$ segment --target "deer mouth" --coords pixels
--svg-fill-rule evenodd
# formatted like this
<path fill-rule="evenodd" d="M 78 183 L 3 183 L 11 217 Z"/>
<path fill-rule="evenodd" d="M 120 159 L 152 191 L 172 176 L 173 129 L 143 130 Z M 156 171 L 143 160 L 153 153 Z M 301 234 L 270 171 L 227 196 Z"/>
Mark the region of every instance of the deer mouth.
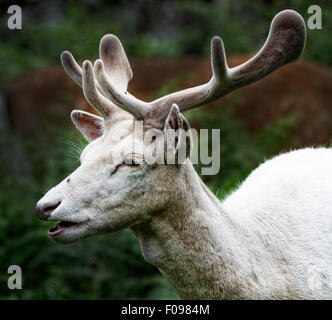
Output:
<path fill-rule="evenodd" d="M 54 237 L 58 235 L 64 231 L 70 229 L 75 229 L 79 228 L 88 222 L 88 221 L 81 222 L 79 223 L 67 221 L 60 221 L 57 225 L 48 230 L 48 234 L 50 237 Z"/>

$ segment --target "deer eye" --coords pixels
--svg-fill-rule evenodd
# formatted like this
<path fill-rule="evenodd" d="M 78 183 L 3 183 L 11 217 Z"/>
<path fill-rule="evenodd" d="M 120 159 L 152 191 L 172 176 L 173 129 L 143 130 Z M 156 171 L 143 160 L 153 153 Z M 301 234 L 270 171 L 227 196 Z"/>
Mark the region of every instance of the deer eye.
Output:
<path fill-rule="evenodd" d="M 137 160 L 133 159 L 125 159 L 122 164 L 123 165 L 125 166 L 138 167 L 140 166 L 140 164 Z"/>
<path fill-rule="evenodd" d="M 118 164 L 115 170 L 112 174 L 116 173 L 118 169 L 120 169 L 122 167 L 129 167 L 136 168 L 140 167 L 140 165 L 141 163 L 137 160 L 130 158 L 126 158 L 122 163 Z"/>

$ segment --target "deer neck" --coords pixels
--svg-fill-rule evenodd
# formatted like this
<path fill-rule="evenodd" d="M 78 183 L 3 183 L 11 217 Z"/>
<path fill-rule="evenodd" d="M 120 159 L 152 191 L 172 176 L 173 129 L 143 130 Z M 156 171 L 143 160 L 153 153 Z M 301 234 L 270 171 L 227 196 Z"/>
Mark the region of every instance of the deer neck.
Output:
<path fill-rule="evenodd" d="M 197 299 L 202 298 L 208 299 L 237 298 L 241 295 L 241 289 L 238 284 L 239 270 L 243 262 L 244 256 L 242 250 L 245 236 L 243 232 L 223 209 L 221 203 L 203 183 L 193 168 L 192 164 L 188 161 L 184 166 L 181 179 L 182 182 L 174 194 L 178 195 L 165 211 L 154 216 L 152 220 L 147 223 L 131 228 L 140 241 L 143 254 L 146 260 L 157 267 L 170 283 L 173 288 L 181 298 Z"/>

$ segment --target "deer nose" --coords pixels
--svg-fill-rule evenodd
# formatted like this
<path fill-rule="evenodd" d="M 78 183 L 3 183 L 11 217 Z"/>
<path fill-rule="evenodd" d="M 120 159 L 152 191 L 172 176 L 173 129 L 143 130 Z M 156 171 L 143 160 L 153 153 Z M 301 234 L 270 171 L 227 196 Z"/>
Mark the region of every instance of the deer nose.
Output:
<path fill-rule="evenodd" d="M 51 214 L 61 203 L 61 201 L 56 201 L 58 202 L 52 202 L 40 203 L 38 202 L 36 206 L 36 213 L 38 218 L 42 220 L 47 220 Z"/>

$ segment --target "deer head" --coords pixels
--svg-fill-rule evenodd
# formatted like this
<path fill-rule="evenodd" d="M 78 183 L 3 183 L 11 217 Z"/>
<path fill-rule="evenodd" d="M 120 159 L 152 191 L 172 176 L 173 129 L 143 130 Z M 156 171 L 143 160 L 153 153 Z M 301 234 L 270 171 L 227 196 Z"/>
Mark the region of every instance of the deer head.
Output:
<path fill-rule="evenodd" d="M 163 165 L 146 163 L 145 152 L 157 148 L 153 138 L 146 139 L 135 131 L 135 121 L 142 120 L 143 133 L 153 129 L 165 132 L 170 129 L 175 130 L 171 139 L 167 139 L 165 148 L 176 154 L 181 140 L 180 129 L 186 133 L 189 129 L 189 124 L 181 112 L 200 106 L 225 95 L 233 90 L 262 78 L 281 66 L 297 59 L 303 50 L 305 41 L 305 29 L 302 17 L 294 11 L 286 10 L 276 15 L 272 21 L 269 34 L 263 47 L 255 56 L 245 63 L 233 68 L 227 66 L 222 38 L 214 37 L 211 42 L 211 58 L 212 76 L 210 81 L 202 85 L 170 94 L 151 102 L 145 102 L 136 98 L 127 91 L 127 86 L 133 75 L 123 48 L 118 38 L 113 35 L 105 35 L 100 42 L 100 58 L 93 64 L 89 61 L 84 61 L 82 69 L 68 51 L 62 53 L 61 60 L 65 70 L 72 80 L 82 87 L 86 99 L 99 113 L 101 117 L 75 109 L 71 114 L 72 122 L 89 142 L 81 155 L 81 165 L 63 181 L 49 191 L 37 204 L 36 208 L 38 217 L 43 220 L 62 221 L 48 232 L 49 236 L 59 242 L 70 242 L 80 238 L 109 232 L 136 225 L 149 220 L 160 213 L 172 202 L 181 201 L 180 187 L 182 183 L 180 173 L 191 163 L 188 159 L 182 163 L 169 164 Z M 190 148 L 185 148 L 185 157 L 189 156 Z M 190 143 L 190 135 L 186 135 L 186 144 Z"/>

